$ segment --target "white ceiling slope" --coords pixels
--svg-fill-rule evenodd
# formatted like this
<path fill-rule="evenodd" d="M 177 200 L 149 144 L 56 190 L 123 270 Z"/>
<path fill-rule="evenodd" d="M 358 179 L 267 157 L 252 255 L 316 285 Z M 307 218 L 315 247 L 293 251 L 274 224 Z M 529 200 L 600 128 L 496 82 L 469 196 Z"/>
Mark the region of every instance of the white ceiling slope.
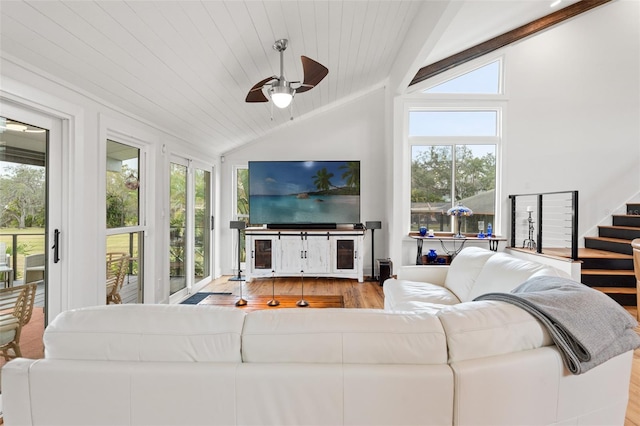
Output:
<path fill-rule="evenodd" d="M 306 55 L 328 67 L 330 73 L 316 88 L 296 96 L 293 102 L 294 119 L 366 91 L 387 80 L 399 55 L 408 68 L 400 80 L 413 77 L 418 68 L 552 12 L 547 0 L 515 0 L 505 1 L 471 0 L 412 1 L 408 0 L 360 1 L 321 0 L 277 1 L 16 1 L 0 0 L 0 54 L 6 60 L 28 65 L 153 124 L 186 141 L 214 153 L 224 153 L 289 123 L 289 110 L 274 109 L 271 121 L 271 103 L 245 104 L 246 94 L 253 85 L 264 78 L 279 74 L 279 54 L 270 47 L 277 39 L 288 38 L 290 42 L 285 54 L 285 77 L 289 80 L 303 80 L 300 55 Z M 399 54 L 405 45 L 424 58 L 403 58 Z M 441 19 L 436 26 L 424 18 L 432 12 Z"/>

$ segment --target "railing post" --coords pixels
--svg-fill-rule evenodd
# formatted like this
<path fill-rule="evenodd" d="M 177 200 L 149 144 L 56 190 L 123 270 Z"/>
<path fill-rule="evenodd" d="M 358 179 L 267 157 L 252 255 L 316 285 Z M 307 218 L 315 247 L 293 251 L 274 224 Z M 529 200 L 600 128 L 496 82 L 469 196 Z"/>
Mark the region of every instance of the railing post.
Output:
<path fill-rule="evenodd" d="M 542 237 L 543 231 L 542 233 L 543 227 L 542 219 L 543 211 L 543 195 L 538 193 L 537 200 L 538 207 L 537 212 L 538 231 L 537 234 L 537 253 L 542 253 Z"/>
<path fill-rule="evenodd" d="M 511 247 L 515 247 L 515 243 L 516 225 L 515 221 L 516 219 L 516 196 L 514 195 L 510 195 L 509 197 L 511 200 L 511 234 L 510 245 Z"/>
<path fill-rule="evenodd" d="M 578 238 L 577 234 L 578 228 L 578 190 L 572 192 L 572 237 L 571 256 L 572 260 L 578 260 Z"/>
<path fill-rule="evenodd" d="M 14 282 L 17 278 L 17 234 L 12 234 L 12 262 L 13 276 Z"/>

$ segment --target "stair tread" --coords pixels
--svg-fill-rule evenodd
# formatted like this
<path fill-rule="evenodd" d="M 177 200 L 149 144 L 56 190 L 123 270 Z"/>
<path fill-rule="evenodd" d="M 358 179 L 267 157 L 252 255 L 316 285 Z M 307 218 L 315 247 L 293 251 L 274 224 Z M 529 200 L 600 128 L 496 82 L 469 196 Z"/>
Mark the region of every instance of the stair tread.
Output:
<path fill-rule="evenodd" d="M 630 276 L 634 276 L 635 274 L 633 270 L 609 269 L 582 269 L 580 274 L 587 275 L 615 275 Z"/>
<path fill-rule="evenodd" d="M 630 244 L 631 240 L 630 239 L 626 239 L 610 237 L 601 237 L 599 236 L 595 237 L 591 237 L 587 236 L 586 238 L 585 236 L 585 240 L 592 240 L 605 241 L 615 243 L 621 243 Z"/>
<path fill-rule="evenodd" d="M 578 259 L 593 258 L 626 259 L 632 259 L 633 255 L 619 253 L 610 251 L 590 248 L 578 248 Z M 550 255 L 554 255 L 560 257 L 570 257 L 571 253 L 571 250 L 567 248 L 545 248 L 544 252 Z"/>
<path fill-rule="evenodd" d="M 631 230 L 640 230 L 640 226 L 635 227 L 637 226 L 618 225 L 600 225 L 597 227 L 602 228 L 612 229 Z"/>
<path fill-rule="evenodd" d="M 635 294 L 638 292 L 637 291 L 636 287 L 590 287 L 592 288 L 607 294 Z"/>

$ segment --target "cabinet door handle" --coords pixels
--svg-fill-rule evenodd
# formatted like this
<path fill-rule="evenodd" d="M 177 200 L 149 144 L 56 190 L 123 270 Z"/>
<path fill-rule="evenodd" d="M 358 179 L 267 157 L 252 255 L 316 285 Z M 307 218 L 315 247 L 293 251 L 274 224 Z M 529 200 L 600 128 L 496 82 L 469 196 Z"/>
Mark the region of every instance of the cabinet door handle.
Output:
<path fill-rule="evenodd" d="M 306 260 L 307 256 L 307 252 L 305 249 L 304 253 L 304 257 Z"/>
<path fill-rule="evenodd" d="M 303 253 L 304 253 L 301 249 L 301 259 L 305 257 L 304 256 Z"/>
<path fill-rule="evenodd" d="M 357 259 L 358 255 L 357 257 L 357 252 L 358 251 L 354 250 L 354 258 Z"/>
<path fill-rule="evenodd" d="M 251 257 L 253 260 L 254 256 L 254 250 L 252 250 L 251 253 Z"/>

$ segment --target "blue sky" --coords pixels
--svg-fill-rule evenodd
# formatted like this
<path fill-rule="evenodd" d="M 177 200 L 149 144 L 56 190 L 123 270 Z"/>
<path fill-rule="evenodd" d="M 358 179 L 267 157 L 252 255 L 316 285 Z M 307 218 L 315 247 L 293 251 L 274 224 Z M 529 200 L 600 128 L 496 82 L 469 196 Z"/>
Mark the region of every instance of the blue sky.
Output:
<path fill-rule="evenodd" d="M 325 167 L 328 172 L 335 174 L 330 180 L 332 185 L 340 187 L 346 185 L 341 177 L 345 170 L 338 169 L 340 166 L 345 165 L 348 161 L 267 161 L 249 162 L 249 177 L 250 195 L 283 195 L 304 192 L 316 191 L 317 189 L 313 182 L 317 171 Z"/>

